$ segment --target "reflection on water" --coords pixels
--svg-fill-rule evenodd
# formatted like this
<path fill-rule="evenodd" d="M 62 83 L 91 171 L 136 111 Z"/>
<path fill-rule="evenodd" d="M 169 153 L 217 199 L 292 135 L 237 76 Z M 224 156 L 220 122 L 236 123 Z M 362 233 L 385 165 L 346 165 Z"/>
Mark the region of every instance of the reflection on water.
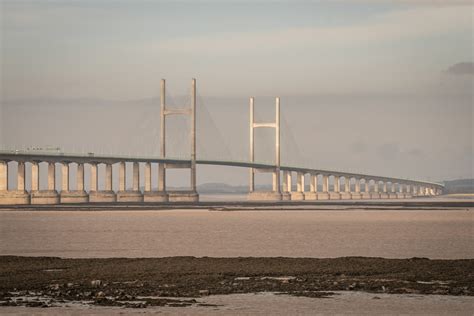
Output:
<path fill-rule="evenodd" d="M 172 210 L 166 211 L 74 211 L 67 212 L 49 211 L 40 212 L 20 211 L 0 211 L 0 254 L 7 255 L 76 257 L 148 257 L 183 256 L 211 256 L 215 257 L 258 256 L 319 257 L 360 256 L 375 256 L 391 258 L 421 257 L 438 258 L 474 258 L 474 244 L 473 240 L 474 222 L 472 211 L 281 211 L 241 211 L 223 212 L 199 210 Z"/>
<path fill-rule="evenodd" d="M 91 307 L 80 304 L 67 303 L 65 307 L 58 307 L 45 309 L 37 308 L 5 307 L 1 309 L 2 314 L 15 315 L 88 315 L 112 315 L 121 314 L 134 315 L 153 314 L 158 313 L 168 315 L 181 315 L 185 314 L 200 315 L 313 315 L 339 315 L 343 314 L 360 315 L 472 315 L 474 304 L 474 298 L 466 296 L 430 295 L 415 295 L 377 294 L 358 292 L 335 292 L 335 295 L 329 298 L 316 298 L 298 297 L 268 293 L 219 295 L 213 295 L 206 297 L 197 298 L 198 303 L 213 304 L 206 306 L 195 305 L 188 307 L 148 307 L 145 312 L 141 309 L 110 307 Z"/>

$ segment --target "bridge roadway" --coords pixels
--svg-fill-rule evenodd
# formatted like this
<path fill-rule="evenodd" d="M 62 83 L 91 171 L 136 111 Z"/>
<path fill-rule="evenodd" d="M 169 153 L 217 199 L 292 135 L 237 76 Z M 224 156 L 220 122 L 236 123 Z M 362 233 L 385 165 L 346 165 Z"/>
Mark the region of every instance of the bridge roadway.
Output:
<path fill-rule="evenodd" d="M 191 197 L 176 193 L 165 193 L 170 196 L 164 200 L 162 191 L 166 191 L 165 184 L 158 185 L 158 191 L 151 191 L 151 163 L 163 164 L 170 168 L 189 168 L 192 160 L 177 158 L 165 158 L 141 156 L 115 156 L 92 154 L 75 154 L 54 152 L 6 151 L 0 151 L 0 204 L 52 204 L 85 201 L 86 195 L 84 188 L 84 164 L 91 164 L 91 191 L 97 191 L 94 198 L 87 196 L 87 202 L 95 201 L 100 202 L 134 202 L 147 201 L 151 202 L 170 201 L 193 201 L 195 196 Z M 431 182 L 357 173 L 290 166 L 279 166 L 283 174 L 283 196 L 286 192 L 287 199 L 302 200 L 306 196 L 307 200 L 327 199 L 404 198 L 418 195 L 429 196 L 441 194 L 444 185 Z M 196 159 L 196 164 L 249 168 L 256 170 L 275 170 L 276 166 L 271 164 L 252 162 Z M 75 163 L 82 167 L 81 172 L 82 180 L 78 176 L 76 190 L 69 190 L 69 163 Z M 41 161 L 49 164 L 48 173 L 48 190 L 39 190 L 39 172 L 38 165 Z M 10 161 L 18 162 L 17 185 L 15 189 L 9 188 L 7 183 L 8 165 Z M 119 177 L 119 190 L 125 192 L 121 196 L 112 192 L 112 164 L 120 163 L 121 167 Z M 125 187 L 125 162 L 133 162 L 133 188 L 131 192 L 127 191 Z M 31 163 L 34 167 L 32 171 L 32 190 L 31 196 L 25 191 L 25 163 Z M 57 163 L 62 165 L 62 191 L 64 191 L 64 199 L 55 190 L 55 167 Z M 98 172 L 96 167 L 100 164 L 104 164 L 106 168 L 105 190 L 98 190 Z M 139 188 L 140 182 L 138 163 L 145 163 L 145 191 L 142 195 Z M 311 175 L 310 192 L 305 192 L 304 177 L 305 173 Z M 294 171 L 297 175 L 297 192 L 292 192 L 291 175 Z M 318 192 L 317 175 L 323 175 L 323 190 Z M 360 185 L 361 179 L 366 181 L 365 191 L 361 192 Z M 329 186 L 329 176 L 334 176 L 332 192 Z M 341 192 L 341 179 L 344 178 L 344 186 Z M 355 179 L 355 186 L 351 185 L 351 179 Z"/>

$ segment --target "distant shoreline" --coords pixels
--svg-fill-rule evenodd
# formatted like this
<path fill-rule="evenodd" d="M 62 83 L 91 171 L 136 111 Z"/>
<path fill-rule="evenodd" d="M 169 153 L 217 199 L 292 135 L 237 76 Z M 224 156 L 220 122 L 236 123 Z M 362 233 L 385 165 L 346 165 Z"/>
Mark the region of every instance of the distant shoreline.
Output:
<path fill-rule="evenodd" d="M 463 195 L 461 196 L 457 195 L 446 199 L 433 199 L 387 200 L 331 200 L 309 201 L 278 201 L 266 202 L 244 201 L 213 201 L 160 203 L 93 203 L 71 204 L 45 205 L 0 205 L 0 212 L 17 210 L 20 211 L 79 211 L 83 210 L 92 211 L 149 210 L 204 209 L 215 211 L 254 210 L 438 210 L 442 209 L 463 210 L 474 208 L 474 199 L 470 196 Z"/>

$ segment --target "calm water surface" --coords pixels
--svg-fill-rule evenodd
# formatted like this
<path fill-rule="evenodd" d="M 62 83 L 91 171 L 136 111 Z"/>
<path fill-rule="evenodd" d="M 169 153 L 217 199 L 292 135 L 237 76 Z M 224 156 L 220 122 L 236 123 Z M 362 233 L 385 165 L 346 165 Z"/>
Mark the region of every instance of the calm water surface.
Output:
<path fill-rule="evenodd" d="M 276 295 L 272 293 L 218 295 L 197 298 L 197 302 L 218 305 L 214 306 L 168 307 L 149 307 L 145 309 L 128 309 L 109 307 L 90 307 L 78 304 L 64 304 L 69 307 L 36 308 L 0 307 L 0 312 L 4 315 L 110 315 L 124 314 L 129 315 L 233 315 L 276 315 L 280 316 L 295 315 L 426 315 L 467 315 L 472 316 L 472 311 L 474 307 L 474 298 L 466 296 L 377 294 L 358 292 L 336 292 L 336 295 L 324 299 L 301 297 L 296 297 L 285 295 Z"/>
<path fill-rule="evenodd" d="M 364 211 L 360 210 L 344 211 L 239 211 L 172 210 L 168 211 L 43 211 L 39 212 L 21 211 L 0 211 L 0 254 L 5 255 L 77 257 L 154 257 L 177 256 L 208 256 L 221 257 L 254 256 L 324 257 L 355 256 L 377 256 L 389 258 L 423 257 L 436 258 L 474 258 L 474 219 L 472 210 L 454 211 L 439 210 L 435 211 Z"/>

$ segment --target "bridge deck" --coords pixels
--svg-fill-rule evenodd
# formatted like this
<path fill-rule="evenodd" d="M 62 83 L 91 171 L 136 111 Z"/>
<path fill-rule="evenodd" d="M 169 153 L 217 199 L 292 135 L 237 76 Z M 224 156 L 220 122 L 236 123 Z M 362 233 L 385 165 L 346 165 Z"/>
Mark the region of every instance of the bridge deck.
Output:
<path fill-rule="evenodd" d="M 165 158 L 145 156 L 127 156 L 113 155 L 115 156 L 92 154 L 94 153 L 84 154 L 80 154 L 53 152 L 36 152 L 14 151 L 0 151 L 0 160 L 13 161 L 36 161 L 59 162 L 94 163 L 106 163 L 111 164 L 123 161 L 136 162 L 167 163 L 173 164 L 186 163 L 190 163 L 190 159 L 174 158 Z M 348 177 L 362 179 L 369 179 L 379 181 L 385 181 L 392 182 L 401 181 L 405 183 L 432 185 L 440 187 L 444 187 L 442 184 L 425 181 L 365 174 L 340 171 L 289 166 L 280 166 L 280 170 L 306 173 L 331 175 L 342 177 Z M 266 168 L 264 169 L 276 168 L 273 164 L 239 161 L 209 160 L 201 159 L 197 159 L 195 163 L 203 165 L 213 165 L 237 167 L 250 168 Z"/>

